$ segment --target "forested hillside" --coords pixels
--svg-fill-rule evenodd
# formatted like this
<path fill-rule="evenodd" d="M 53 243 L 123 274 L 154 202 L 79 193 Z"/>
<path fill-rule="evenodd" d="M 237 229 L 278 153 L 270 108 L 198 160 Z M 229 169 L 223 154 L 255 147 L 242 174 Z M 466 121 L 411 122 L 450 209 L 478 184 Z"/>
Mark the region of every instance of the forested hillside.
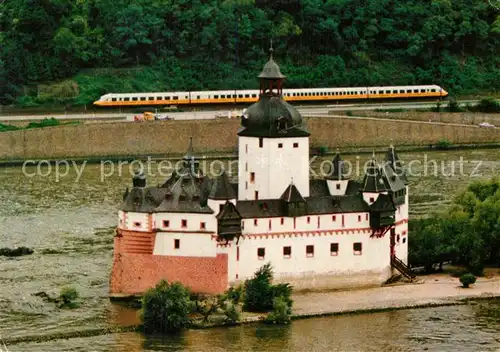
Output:
<path fill-rule="evenodd" d="M 106 92 L 254 88 L 257 83 L 255 78 L 266 59 L 270 40 L 274 39 L 275 57 L 288 77 L 287 87 L 339 86 L 363 86 L 368 85 L 438 83 L 453 94 L 492 91 L 500 89 L 500 11 L 485 0 L 139 0 L 7 0 L 0 3 L 0 85 L 0 103 L 28 105 L 59 99 L 78 104 L 88 103 Z"/>

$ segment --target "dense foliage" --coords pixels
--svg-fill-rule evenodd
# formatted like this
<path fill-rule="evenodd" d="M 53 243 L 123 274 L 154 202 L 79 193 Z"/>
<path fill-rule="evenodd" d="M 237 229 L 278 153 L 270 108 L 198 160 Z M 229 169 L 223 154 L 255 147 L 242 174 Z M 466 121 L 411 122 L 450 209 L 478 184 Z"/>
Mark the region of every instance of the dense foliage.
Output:
<path fill-rule="evenodd" d="M 291 308 L 293 302 L 291 298 L 292 288 L 289 284 L 282 284 L 272 285 L 273 274 L 272 272 L 271 265 L 268 263 L 255 272 L 254 277 L 245 281 L 244 288 L 243 303 L 243 309 L 250 312 L 266 312 L 274 309 L 274 302 L 275 298 L 280 298 L 287 306 Z"/>
<path fill-rule="evenodd" d="M 276 55 L 284 73 L 289 77 L 287 87 L 342 86 L 435 83 L 454 93 L 482 90 L 492 91 L 500 88 L 500 12 L 484 0 L 276 0 L 86 0 L 72 1 L 50 0 L 0 0 L 0 104 L 16 102 L 25 105 L 50 101 L 81 104 L 90 102 L 106 92 L 248 88 L 256 87 L 255 77 L 263 62 L 271 37 L 275 40 Z M 38 83 L 56 82 L 45 86 Z"/>
<path fill-rule="evenodd" d="M 189 291 L 180 283 L 169 283 L 165 281 L 160 281 L 155 287 L 147 291 L 143 297 L 141 319 L 142 319 L 145 332 L 149 333 L 158 332 L 163 333 L 176 332 L 188 326 L 190 322 L 189 315 L 192 310 L 193 304 L 191 300 Z"/>
<path fill-rule="evenodd" d="M 468 273 L 463 275 L 459 279 L 462 284 L 464 288 L 468 288 L 472 283 L 473 285 L 476 281 L 476 276 L 475 276 L 472 274 Z"/>
<path fill-rule="evenodd" d="M 427 271 L 431 271 L 434 264 L 441 264 L 447 261 L 451 261 L 456 264 L 468 267 L 473 273 L 480 274 L 486 265 L 500 266 L 500 180 L 494 179 L 489 181 L 476 181 L 471 183 L 466 191 L 457 196 L 451 208 L 443 213 L 432 216 L 426 219 L 410 221 L 409 254 L 409 261 L 412 266 L 424 266 Z"/>

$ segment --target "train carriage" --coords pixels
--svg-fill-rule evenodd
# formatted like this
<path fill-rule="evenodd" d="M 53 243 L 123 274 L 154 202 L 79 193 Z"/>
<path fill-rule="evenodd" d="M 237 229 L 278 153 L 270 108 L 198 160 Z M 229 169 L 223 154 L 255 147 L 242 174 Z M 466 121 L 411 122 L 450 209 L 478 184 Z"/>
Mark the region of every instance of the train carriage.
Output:
<path fill-rule="evenodd" d="M 438 85 L 417 85 L 413 86 L 383 86 L 361 87 L 319 88 L 295 89 L 283 89 L 283 100 L 294 102 L 302 102 L 315 101 L 319 102 L 332 101 L 374 100 L 389 99 L 434 98 L 443 98 L 449 94 Z M 259 90 L 221 90 L 219 91 L 164 92 L 138 93 L 112 93 L 101 96 L 94 104 L 98 106 L 129 106 L 184 105 L 221 104 L 231 103 L 235 104 L 257 102 L 259 95 Z"/>

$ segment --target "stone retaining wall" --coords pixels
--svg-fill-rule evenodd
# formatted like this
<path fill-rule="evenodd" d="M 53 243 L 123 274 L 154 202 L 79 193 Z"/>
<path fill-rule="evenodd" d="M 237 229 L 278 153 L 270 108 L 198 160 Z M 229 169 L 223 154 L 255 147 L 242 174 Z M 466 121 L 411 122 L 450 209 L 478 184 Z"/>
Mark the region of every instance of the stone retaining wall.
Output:
<path fill-rule="evenodd" d="M 61 126 L 0 133 L 0 160 L 55 159 L 59 158 L 127 156 L 179 154 L 185 152 L 190 136 L 194 136 L 194 148 L 199 153 L 222 152 L 234 152 L 237 147 L 237 132 L 240 124 L 239 120 L 217 119 L 213 120 L 158 121 L 142 122 L 117 122 Z M 493 143 L 500 141 L 499 129 L 489 129 L 472 126 L 399 120 L 337 116 L 306 118 L 308 127 L 311 132 L 311 147 L 325 146 L 331 148 L 376 147 L 385 147 L 391 143 L 401 146 L 431 145 L 442 139 L 446 139 L 455 144 Z"/>

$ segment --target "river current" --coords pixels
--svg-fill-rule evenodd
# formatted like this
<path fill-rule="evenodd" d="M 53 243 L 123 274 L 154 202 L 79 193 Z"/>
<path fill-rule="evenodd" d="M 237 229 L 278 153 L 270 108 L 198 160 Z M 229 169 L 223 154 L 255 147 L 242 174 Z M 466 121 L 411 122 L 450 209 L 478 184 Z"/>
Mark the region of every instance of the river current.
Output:
<path fill-rule="evenodd" d="M 79 164 L 78 173 L 72 166 L 67 174 L 56 178 L 53 165 L 49 173 L 48 165 L 0 168 L 0 247 L 12 248 L 22 246 L 33 248 L 35 252 L 31 255 L 13 258 L 0 257 L 0 338 L 8 338 L 48 334 L 137 323 L 137 317 L 135 312 L 110 303 L 108 299 L 108 277 L 111 265 L 113 229 L 117 222 L 117 208 L 126 187 L 131 185 L 129 168 L 124 166 L 120 175 L 115 165 L 115 172 L 111 176 L 110 165 Z M 19 343 L 6 347 L 11 351 L 166 351 L 280 350 L 403 351 L 500 351 L 500 302 L 492 301 L 460 306 L 408 310 L 362 315 L 321 318 L 294 321 L 290 326 L 247 326 L 190 331 L 176 337 L 160 338 L 145 337 L 136 333 L 113 334 L 89 338 L 62 339 L 44 343 Z M 486 179 L 499 173 L 500 165 L 496 148 L 479 150 L 418 153 L 401 153 L 400 157 L 405 161 L 418 160 L 410 177 L 410 217 L 423 216 L 448 204 L 454 195 L 473 179 Z M 71 310 L 61 310 L 33 295 L 42 290 L 56 297 L 63 286 L 74 286 L 81 295 L 81 307 Z M 156 184 L 163 181 L 165 176 L 148 176 L 148 183 Z M 437 162 L 437 175 L 430 169 L 424 170 L 424 163 Z M 321 161 L 317 159 L 312 166 L 317 170 Z M 368 156 L 362 155 L 360 159 L 364 162 Z"/>

